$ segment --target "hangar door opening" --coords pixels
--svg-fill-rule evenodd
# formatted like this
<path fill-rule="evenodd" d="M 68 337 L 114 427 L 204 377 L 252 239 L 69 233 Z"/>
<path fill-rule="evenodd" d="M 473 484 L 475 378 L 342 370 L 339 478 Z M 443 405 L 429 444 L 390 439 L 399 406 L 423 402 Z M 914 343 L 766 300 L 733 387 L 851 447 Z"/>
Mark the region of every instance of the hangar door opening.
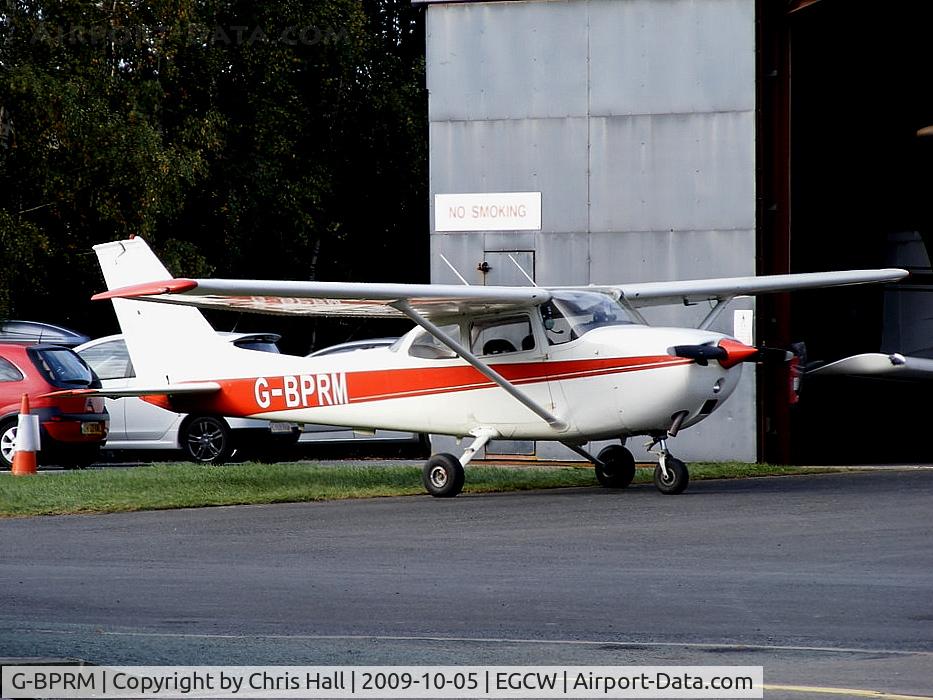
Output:
<path fill-rule="evenodd" d="M 889 287 L 863 287 L 791 295 L 790 334 L 806 340 L 810 359 L 831 360 L 861 352 L 896 352 L 933 358 L 933 293 L 929 255 L 933 241 L 933 134 L 933 90 L 929 89 L 933 66 L 933 3 L 923 0 L 860 4 L 836 0 L 795 3 L 799 9 L 787 16 L 790 63 L 790 261 L 793 272 L 895 266 L 911 269 L 910 281 Z M 821 379 L 805 380 L 800 403 L 791 410 L 792 460 L 799 463 L 835 463 L 933 461 L 926 412 L 914 408 L 928 404 L 931 385 L 848 378 Z"/>

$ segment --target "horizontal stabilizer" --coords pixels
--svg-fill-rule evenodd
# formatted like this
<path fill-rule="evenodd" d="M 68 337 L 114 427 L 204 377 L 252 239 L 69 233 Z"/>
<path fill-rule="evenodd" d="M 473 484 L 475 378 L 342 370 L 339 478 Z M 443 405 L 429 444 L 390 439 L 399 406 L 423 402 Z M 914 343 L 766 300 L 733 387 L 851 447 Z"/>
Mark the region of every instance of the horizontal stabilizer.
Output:
<path fill-rule="evenodd" d="M 177 384 L 154 386 L 129 386 L 121 388 L 86 388 L 61 390 L 44 394 L 44 396 L 54 397 L 81 396 L 100 396 L 110 398 L 147 396 L 154 395 L 162 395 L 199 394 L 218 392 L 222 388 L 218 382 L 189 382 Z"/>

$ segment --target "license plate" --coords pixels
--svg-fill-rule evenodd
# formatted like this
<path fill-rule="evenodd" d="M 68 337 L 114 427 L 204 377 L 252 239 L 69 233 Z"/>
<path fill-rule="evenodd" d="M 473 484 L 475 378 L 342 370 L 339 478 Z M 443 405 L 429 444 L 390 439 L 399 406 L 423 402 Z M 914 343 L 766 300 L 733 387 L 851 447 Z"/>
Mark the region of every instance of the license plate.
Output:
<path fill-rule="evenodd" d="M 85 422 L 81 424 L 81 433 L 84 435 L 89 435 L 96 436 L 103 435 L 103 425 L 98 422 Z"/>
<path fill-rule="evenodd" d="M 283 422 L 270 422 L 270 431 L 273 433 L 287 433 L 292 431 L 297 425 L 293 423 Z"/>

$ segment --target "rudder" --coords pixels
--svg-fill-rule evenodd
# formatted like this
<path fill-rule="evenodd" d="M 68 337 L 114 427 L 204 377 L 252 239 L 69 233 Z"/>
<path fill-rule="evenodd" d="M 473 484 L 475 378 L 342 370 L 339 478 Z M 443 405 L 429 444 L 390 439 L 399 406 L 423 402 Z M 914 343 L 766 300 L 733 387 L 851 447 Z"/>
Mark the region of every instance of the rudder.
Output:
<path fill-rule="evenodd" d="M 133 363 L 137 379 L 142 383 L 158 385 L 212 376 L 211 370 L 218 356 L 229 350 L 198 309 L 186 306 L 124 299 L 113 299 L 113 306 Z M 142 238 L 136 237 L 131 239 L 101 244 L 94 246 L 108 290 L 149 282 L 169 280 L 172 276 Z"/>

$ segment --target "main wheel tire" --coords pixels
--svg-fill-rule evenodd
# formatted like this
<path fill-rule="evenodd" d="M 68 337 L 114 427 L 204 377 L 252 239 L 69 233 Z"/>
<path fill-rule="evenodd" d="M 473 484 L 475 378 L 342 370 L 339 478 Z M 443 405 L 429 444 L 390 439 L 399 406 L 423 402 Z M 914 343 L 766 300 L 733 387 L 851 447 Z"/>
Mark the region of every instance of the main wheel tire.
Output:
<path fill-rule="evenodd" d="M 429 494 L 435 497 L 454 497 L 461 492 L 465 481 L 465 475 L 463 467 L 460 462 L 454 455 L 442 453 L 430 457 L 425 464 L 423 470 L 423 484 Z"/>
<path fill-rule="evenodd" d="M 595 465 L 596 478 L 603 487 L 620 489 L 628 487 L 634 478 L 636 470 L 634 455 L 622 445 L 610 445 L 599 452 L 598 458 L 601 463 Z"/>
<path fill-rule="evenodd" d="M 213 416 L 193 416 L 185 424 L 180 435 L 180 444 L 187 457 L 192 461 L 203 464 L 223 464 L 232 454 L 234 450 L 233 440 L 230 429 L 226 422 L 221 418 Z"/>
<path fill-rule="evenodd" d="M 674 457 L 668 456 L 665 463 L 668 474 L 666 479 L 659 464 L 655 469 L 654 474 L 654 482 L 657 489 L 662 493 L 666 495 L 674 495 L 682 493 L 687 487 L 689 482 L 689 473 L 686 464 L 682 461 Z"/>
<path fill-rule="evenodd" d="M 13 454 L 15 443 L 15 439 L 18 427 L 18 420 L 15 418 L 11 418 L 0 423 L 0 469 L 9 471 L 12 467 Z"/>

